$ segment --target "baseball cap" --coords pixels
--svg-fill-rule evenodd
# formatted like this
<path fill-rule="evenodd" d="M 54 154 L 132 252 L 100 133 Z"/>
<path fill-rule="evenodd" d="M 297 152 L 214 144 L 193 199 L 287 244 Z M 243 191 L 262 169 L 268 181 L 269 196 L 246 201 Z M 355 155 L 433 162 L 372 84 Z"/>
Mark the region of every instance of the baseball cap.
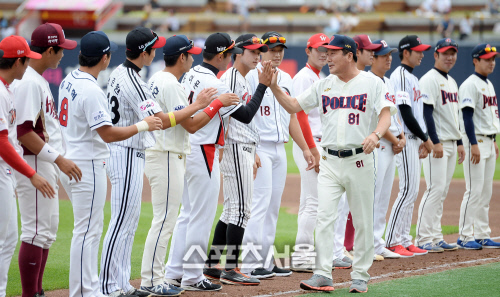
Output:
<path fill-rule="evenodd" d="M 364 49 L 376 51 L 380 49 L 382 46 L 379 44 L 373 44 L 370 39 L 368 35 L 362 34 L 363 35 L 358 35 L 354 36 L 353 40 L 357 43 L 358 47 L 358 49 Z"/>
<path fill-rule="evenodd" d="M 451 48 L 455 49 L 458 53 L 458 46 L 457 42 L 449 38 L 445 38 L 438 41 L 435 48 L 435 51 L 442 53 Z"/>
<path fill-rule="evenodd" d="M 109 52 L 113 52 L 117 50 L 117 45 L 113 42 L 111 42 L 105 33 L 101 31 L 92 31 L 83 36 L 81 40 L 80 46 L 82 55 L 90 57 L 98 57 L 103 55 Z"/>
<path fill-rule="evenodd" d="M 480 44 L 473 48 L 473 49 L 471 54 L 473 58 L 482 59 L 488 59 L 498 54 L 496 47 L 491 47 L 490 44 Z"/>
<path fill-rule="evenodd" d="M 286 43 L 286 38 L 282 35 L 279 33 L 275 31 L 270 31 L 263 34 L 261 39 L 263 40 L 262 42 L 267 45 L 270 49 L 275 47 L 279 45 L 281 45 L 285 48 L 287 48 L 288 47 L 284 44 Z"/>
<path fill-rule="evenodd" d="M 228 53 L 239 54 L 243 53 L 243 51 L 240 47 L 235 47 L 235 41 L 231 39 L 227 33 L 222 33 L 218 32 L 212 34 L 206 39 L 204 47 L 204 52 L 216 54 L 226 52 Z"/>
<path fill-rule="evenodd" d="M 356 58 L 357 43 L 351 38 L 347 36 L 335 34 L 331 38 L 329 44 L 324 46 L 325 48 L 332 49 L 345 49 L 353 53 L 353 54 Z"/>
<path fill-rule="evenodd" d="M 261 39 L 259 38 L 254 34 L 248 33 L 250 34 L 244 34 L 239 36 L 235 41 L 235 46 L 239 48 L 249 49 L 251 50 L 258 49 L 262 52 L 267 52 L 269 49 L 268 45 L 263 44 Z"/>
<path fill-rule="evenodd" d="M 201 53 L 202 49 L 198 47 L 194 46 L 194 41 L 190 40 L 184 35 L 174 35 L 167 39 L 166 38 L 166 43 L 163 49 L 163 56 L 171 56 L 178 55 L 182 53 L 189 53 L 197 55 Z"/>
<path fill-rule="evenodd" d="M 386 41 L 382 39 L 378 39 L 373 42 L 373 44 L 380 44 L 381 46 L 381 48 L 373 53 L 376 56 L 381 56 L 385 55 L 389 53 L 393 53 L 399 51 L 395 48 L 392 48 L 388 45 Z"/>
<path fill-rule="evenodd" d="M 27 42 L 23 37 L 15 35 L 10 36 L 5 38 L 0 42 L 0 48 L 3 52 L 3 58 L 17 58 L 26 57 L 36 59 L 41 59 L 41 54 L 31 51 L 29 46 Z"/>
<path fill-rule="evenodd" d="M 45 47 L 58 46 L 64 49 L 72 50 L 76 48 L 77 42 L 73 40 L 69 40 L 65 38 L 64 32 L 62 28 L 59 24 L 51 23 L 46 23 L 37 27 L 33 32 L 31 36 L 31 45 L 39 47 Z"/>
<path fill-rule="evenodd" d="M 430 50 L 431 46 L 426 44 L 422 44 L 420 38 L 416 35 L 407 35 L 402 39 L 400 40 L 399 45 L 398 47 L 401 52 L 405 49 L 410 49 L 414 51 L 425 51 Z"/>
<path fill-rule="evenodd" d="M 318 33 L 316 34 L 315 34 L 308 39 L 306 47 L 309 48 L 317 48 L 324 45 L 328 45 L 329 41 L 330 43 L 330 38 L 324 34 L 322 33 Z"/>
<path fill-rule="evenodd" d="M 136 53 L 140 53 L 146 51 L 149 47 L 154 48 L 159 48 L 163 47 L 166 43 L 166 38 L 159 36 L 152 30 L 148 28 L 142 27 L 137 27 L 128 33 L 126 37 L 126 46 L 127 50 Z"/>
<path fill-rule="evenodd" d="M 0 50 L 0 58 L 2 58 L 4 53 L 3 50 Z"/>

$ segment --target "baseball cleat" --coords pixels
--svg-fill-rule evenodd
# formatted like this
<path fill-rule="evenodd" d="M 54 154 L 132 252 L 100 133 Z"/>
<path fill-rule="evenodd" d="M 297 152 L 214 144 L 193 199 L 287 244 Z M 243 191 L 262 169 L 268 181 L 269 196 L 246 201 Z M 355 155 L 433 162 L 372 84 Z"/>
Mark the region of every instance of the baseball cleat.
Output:
<path fill-rule="evenodd" d="M 249 275 L 254 278 L 261 279 L 270 278 L 276 276 L 276 273 L 267 270 L 263 268 L 258 268 L 252 271 L 251 271 Z"/>
<path fill-rule="evenodd" d="M 219 280 L 222 272 L 219 265 L 214 266 L 216 267 L 207 267 L 203 269 L 203 273 L 206 278 L 212 280 Z"/>
<path fill-rule="evenodd" d="M 333 260 L 332 267 L 332 269 L 348 269 L 352 267 L 352 264 L 347 262 L 344 262 L 343 260 L 336 258 L 337 259 Z"/>
<path fill-rule="evenodd" d="M 407 250 L 415 255 L 424 255 L 428 253 L 428 251 L 426 250 L 421 249 L 412 244 L 406 248 Z"/>
<path fill-rule="evenodd" d="M 417 248 L 428 251 L 430 253 L 439 253 L 444 252 L 444 249 L 441 247 L 432 243 L 428 243 L 420 246 Z"/>
<path fill-rule="evenodd" d="M 397 253 L 393 252 L 386 248 L 383 248 L 382 252 L 379 254 L 385 258 L 383 259 L 396 259 L 401 258 L 401 255 Z"/>
<path fill-rule="evenodd" d="M 475 242 L 483 246 L 481 247 L 484 248 L 500 248 L 500 243 L 498 242 L 496 242 L 490 239 L 476 239 Z"/>
<path fill-rule="evenodd" d="M 313 270 L 314 265 L 311 263 L 301 263 L 299 264 L 293 264 L 291 268 L 292 271 L 297 272 L 312 272 Z"/>
<path fill-rule="evenodd" d="M 182 282 L 182 278 L 176 279 L 171 279 L 167 278 L 166 280 L 165 278 L 165 282 L 169 284 L 174 285 L 178 287 L 180 287 Z"/>
<path fill-rule="evenodd" d="M 383 261 L 384 259 L 384 257 L 382 255 L 374 254 L 373 261 Z"/>
<path fill-rule="evenodd" d="M 414 255 L 413 253 L 409 251 L 401 245 L 396 245 L 398 246 L 389 247 L 388 249 L 393 252 L 398 254 L 403 258 L 414 257 Z"/>
<path fill-rule="evenodd" d="M 130 289 L 126 294 L 127 295 L 129 295 L 137 297 L 144 297 L 155 296 L 153 295 L 152 295 L 148 292 L 143 291 L 132 288 L 134 289 Z M 175 296 L 179 296 L 177 295 L 172 295 Z M 180 295 L 180 292 L 179 293 Z"/>
<path fill-rule="evenodd" d="M 484 247 L 482 245 L 473 240 L 472 241 L 468 241 L 466 242 L 459 239 L 458 238 L 457 243 L 460 249 L 476 250 L 480 250 Z"/>
<path fill-rule="evenodd" d="M 353 263 L 353 259 L 348 257 L 349 256 L 345 256 L 341 259 L 343 260 L 341 261 L 352 264 Z"/>
<path fill-rule="evenodd" d="M 344 255 L 352 260 L 353 260 L 353 256 L 351 252 L 347 251 L 345 247 L 344 248 Z"/>
<path fill-rule="evenodd" d="M 457 248 L 459 247 L 455 244 L 449 244 L 445 241 L 443 240 L 436 244 L 444 249 L 444 251 L 451 251 L 459 249 Z"/>
<path fill-rule="evenodd" d="M 217 284 L 213 284 L 210 280 L 206 279 L 204 279 L 199 282 L 198 283 L 184 286 L 181 288 L 187 291 L 218 291 L 222 289 L 222 286 Z"/>
<path fill-rule="evenodd" d="M 314 275 L 308 280 L 302 280 L 299 287 L 305 290 L 325 291 L 327 292 L 334 291 L 333 283 L 332 279 L 326 277 L 321 275 L 316 274 L 312 274 Z"/>
<path fill-rule="evenodd" d="M 239 269 L 240 268 L 236 268 L 228 271 L 224 270 L 223 269 L 220 279 L 221 283 L 239 285 L 259 285 L 260 281 L 256 278 L 250 277 L 242 273 Z"/>
<path fill-rule="evenodd" d="M 121 290 L 118 290 L 113 292 L 106 296 L 111 297 L 135 297 L 134 295 L 128 294 Z"/>
<path fill-rule="evenodd" d="M 141 286 L 140 289 L 142 291 L 152 295 L 146 295 L 149 296 L 180 296 L 181 292 L 178 288 L 174 286 L 169 284 L 164 283 L 158 285 L 149 287 Z"/>
<path fill-rule="evenodd" d="M 292 273 L 293 272 L 289 269 L 284 269 L 280 268 L 275 265 L 272 270 L 272 272 L 276 274 L 276 276 L 282 276 L 280 277 L 290 276 Z"/>
<path fill-rule="evenodd" d="M 349 290 L 350 293 L 366 293 L 368 290 L 367 286 L 367 282 L 363 280 L 355 279 L 353 280 Z"/>

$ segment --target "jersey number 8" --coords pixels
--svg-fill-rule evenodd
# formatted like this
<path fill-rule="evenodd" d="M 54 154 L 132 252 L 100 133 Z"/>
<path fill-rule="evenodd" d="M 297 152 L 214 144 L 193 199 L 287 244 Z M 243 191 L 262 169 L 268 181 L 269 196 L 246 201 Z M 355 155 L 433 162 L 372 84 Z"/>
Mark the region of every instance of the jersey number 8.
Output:
<path fill-rule="evenodd" d="M 59 115 L 59 119 L 61 127 L 62 126 L 67 127 L 68 115 L 68 100 L 65 96 L 61 102 L 61 109 Z"/>

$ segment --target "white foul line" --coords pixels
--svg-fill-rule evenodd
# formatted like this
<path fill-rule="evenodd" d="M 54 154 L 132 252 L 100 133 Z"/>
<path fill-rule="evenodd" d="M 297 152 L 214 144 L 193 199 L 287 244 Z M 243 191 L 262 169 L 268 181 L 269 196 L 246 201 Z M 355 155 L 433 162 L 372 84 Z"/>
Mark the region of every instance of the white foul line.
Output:
<path fill-rule="evenodd" d="M 398 274 L 405 273 L 415 273 L 423 271 L 442 268 L 455 266 L 465 264 L 471 264 L 476 263 L 493 260 L 500 260 L 500 256 L 495 258 L 489 258 L 481 259 L 450 263 L 434 266 L 426 268 L 422 268 L 408 271 L 402 270 L 381 275 L 372 277 L 369 279 L 373 280 L 390 277 Z M 269 297 L 289 294 L 300 293 L 300 292 L 304 293 L 307 291 L 301 290 L 292 290 L 294 291 L 279 292 L 267 295 L 256 295 L 252 297 Z M 344 286 L 351 283 L 351 281 L 340 283 L 336 283 L 332 286 L 337 287 Z"/>

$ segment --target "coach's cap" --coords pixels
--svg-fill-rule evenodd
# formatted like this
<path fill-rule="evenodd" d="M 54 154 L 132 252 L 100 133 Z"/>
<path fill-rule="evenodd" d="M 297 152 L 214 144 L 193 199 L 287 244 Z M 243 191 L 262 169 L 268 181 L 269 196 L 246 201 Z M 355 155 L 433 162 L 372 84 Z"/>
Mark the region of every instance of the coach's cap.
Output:
<path fill-rule="evenodd" d="M 448 38 L 444 38 L 440 40 L 439 40 L 436 45 L 435 50 L 436 51 L 441 53 L 446 51 L 449 49 L 455 49 L 458 53 L 458 46 L 457 42 L 452 39 Z"/>
<path fill-rule="evenodd" d="M 376 51 L 380 49 L 382 46 L 379 44 L 373 44 L 370 39 L 368 35 L 362 34 L 363 35 L 358 35 L 354 36 L 353 40 L 357 43 L 358 47 L 358 49 L 363 49 Z"/>
<path fill-rule="evenodd" d="M 356 57 L 357 44 L 356 43 L 352 38 L 348 37 L 348 36 L 336 34 L 331 37 L 330 42 L 329 44 L 324 46 L 325 48 L 330 49 L 345 49 L 353 53 L 354 56 Z"/>
<path fill-rule="evenodd" d="M 259 38 L 254 34 L 248 33 L 250 34 L 244 34 L 239 36 L 235 41 L 235 46 L 239 48 L 242 48 L 252 50 L 258 49 L 262 52 L 267 52 L 268 50 L 269 49 L 267 45 L 263 44 L 261 39 Z"/>
<path fill-rule="evenodd" d="M 83 36 L 81 40 L 80 46 L 81 54 L 88 57 L 98 57 L 103 55 L 107 53 L 116 51 L 118 47 L 115 43 L 110 41 L 108 37 L 104 32 L 100 31 L 92 31 Z"/>
<path fill-rule="evenodd" d="M 0 48 L 3 52 L 3 58 L 17 58 L 26 57 L 36 59 L 41 59 L 41 54 L 31 51 L 29 46 L 26 40 L 20 36 L 12 35 L 3 39 L 0 43 Z"/>
<path fill-rule="evenodd" d="M 381 56 L 385 55 L 389 53 L 393 53 L 399 51 L 395 48 L 392 48 L 388 45 L 386 41 L 382 39 L 378 39 L 373 42 L 373 44 L 379 44 L 381 45 L 380 49 L 374 52 L 374 55 L 377 56 Z"/>
<path fill-rule="evenodd" d="M 201 53 L 202 49 L 199 47 L 194 46 L 193 40 L 189 40 L 185 35 L 174 35 L 166 40 L 166 44 L 163 48 L 163 56 L 173 56 L 178 55 L 182 53 L 189 53 L 197 55 Z"/>
<path fill-rule="evenodd" d="M 150 48 L 162 48 L 166 43 L 166 38 L 159 36 L 152 30 L 148 28 L 142 27 L 137 27 L 128 33 L 126 37 L 126 47 L 128 51 L 135 53 L 141 53 L 145 51 Z"/>
<path fill-rule="evenodd" d="M 288 47 L 284 44 L 286 43 L 286 38 L 282 35 L 279 33 L 275 31 L 271 31 L 264 33 L 261 38 L 262 39 L 262 43 L 267 45 L 270 49 L 275 47 L 279 45 L 284 46 L 282 47 L 286 48 Z"/>
<path fill-rule="evenodd" d="M 407 35 L 402 39 L 400 40 L 399 45 L 398 47 L 400 52 L 401 52 L 406 49 L 408 50 L 409 49 L 413 51 L 426 51 L 430 49 L 432 45 L 422 44 L 420 38 L 416 35 Z"/>
<path fill-rule="evenodd" d="M 308 39 L 306 47 L 309 48 L 317 48 L 324 45 L 328 45 L 329 41 L 330 43 L 330 38 L 324 34 L 322 33 L 318 33 L 316 34 L 315 34 Z"/>
<path fill-rule="evenodd" d="M 227 33 L 222 33 L 218 32 L 212 34 L 206 39 L 204 47 L 204 51 L 208 53 L 218 54 L 225 52 L 235 54 L 240 54 L 244 52 L 241 48 L 235 47 L 235 41 L 231 39 Z"/>
<path fill-rule="evenodd" d="M 472 58 L 483 59 L 488 59 L 498 54 L 496 47 L 489 46 L 491 45 L 489 44 L 480 44 L 473 48 L 471 55 L 472 53 Z"/>
<path fill-rule="evenodd" d="M 58 46 L 64 49 L 72 50 L 76 48 L 77 42 L 73 40 L 66 39 L 64 32 L 62 28 L 59 24 L 51 23 L 46 23 L 37 27 L 33 32 L 31 36 L 31 45 L 39 47 L 45 47 Z"/>

